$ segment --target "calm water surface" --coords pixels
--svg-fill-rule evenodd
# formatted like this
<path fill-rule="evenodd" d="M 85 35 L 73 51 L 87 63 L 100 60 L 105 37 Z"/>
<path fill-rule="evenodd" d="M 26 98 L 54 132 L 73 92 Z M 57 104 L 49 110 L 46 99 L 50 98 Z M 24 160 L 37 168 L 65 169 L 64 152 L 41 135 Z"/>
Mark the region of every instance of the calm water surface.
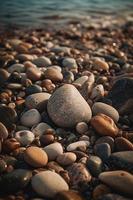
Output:
<path fill-rule="evenodd" d="M 90 18 L 92 19 L 101 17 L 106 16 L 123 16 L 128 14 L 132 15 L 133 5 L 133 0 L 0 0 L 0 25 L 8 26 L 15 25 L 21 26 L 32 27 L 36 26 L 40 27 L 46 24 L 53 23 L 51 24 L 61 23 L 62 21 L 76 19 L 81 19 Z"/>

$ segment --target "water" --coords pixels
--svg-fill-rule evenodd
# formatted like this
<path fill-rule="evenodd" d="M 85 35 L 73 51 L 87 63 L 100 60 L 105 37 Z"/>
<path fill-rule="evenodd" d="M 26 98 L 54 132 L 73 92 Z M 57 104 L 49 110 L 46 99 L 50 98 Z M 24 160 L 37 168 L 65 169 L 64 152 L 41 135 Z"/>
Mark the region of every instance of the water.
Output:
<path fill-rule="evenodd" d="M 124 16 L 128 14 L 132 15 L 133 5 L 133 0 L 0 0 L 0 25 L 3 26 L 10 26 L 17 25 L 15 26 L 36 27 L 42 27 L 46 25 L 47 24 L 55 24 L 64 22 L 70 20 L 98 19 L 104 16 Z"/>

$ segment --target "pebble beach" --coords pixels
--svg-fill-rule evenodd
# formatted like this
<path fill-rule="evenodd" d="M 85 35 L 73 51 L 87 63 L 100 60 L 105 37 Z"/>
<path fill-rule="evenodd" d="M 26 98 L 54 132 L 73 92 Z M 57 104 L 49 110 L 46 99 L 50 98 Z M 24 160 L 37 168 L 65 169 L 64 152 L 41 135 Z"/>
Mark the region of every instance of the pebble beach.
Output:
<path fill-rule="evenodd" d="M 23 29 L 17 28 L 11 29 L 2 29 L 0 36 L 0 200 L 109 200 L 133 200 L 133 84 L 133 21 L 125 18 L 115 18 L 109 23 L 100 21 L 87 24 L 77 20 L 67 22 L 64 27 L 51 27 Z"/>

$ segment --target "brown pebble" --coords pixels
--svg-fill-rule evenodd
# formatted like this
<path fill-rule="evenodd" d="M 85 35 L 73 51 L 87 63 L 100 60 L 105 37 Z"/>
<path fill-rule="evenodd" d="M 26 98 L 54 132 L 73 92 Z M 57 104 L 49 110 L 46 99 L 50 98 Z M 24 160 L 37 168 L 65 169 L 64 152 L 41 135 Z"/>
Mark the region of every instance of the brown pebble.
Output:
<path fill-rule="evenodd" d="M 47 165 L 48 169 L 54 170 L 56 173 L 61 173 L 59 172 L 64 171 L 63 167 L 61 167 L 58 163 L 54 161 L 50 161 L 50 163 L 49 161 Z"/>
<path fill-rule="evenodd" d="M 84 200 L 82 196 L 81 196 L 79 192 L 72 190 L 68 190 L 70 191 L 63 191 L 58 193 L 55 197 L 56 200 Z"/>
<path fill-rule="evenodd" d="M 33 146 L 29 147 L 28 147 L 24 153 L 24 160 L 30 165 L 34 167 L 42 167 L 46 165 L 48 161 L 48 157 L 44 150 L 41 149 L 41 148 Z"/>
<path fill-rule="evenodd" d="M 97 132 L 98 133 L 103 136 L 104 136 L 108 135 L 106 136 L 116 137 L 119 131 L 119 130 L 112 119 L 109 117 L 103 114 L 99 114 L 95 116 L 91 119 L 91 121 L 90 122 L 93 127 Z"/>
<path fill-rule="evenodd" d="M 110 188 L 103 184 L 99 184 L 101 185 L 96 186 L 94 190 L 93 191 L 93 195 L 92 193 L 93 199 L 93 200 L 97 200 L 102 196 L 111 192 Z"/>
<path fill-rule="evenodd" d="M 4 152 L 9 153 L 20 147 L 20 143 L 14 138 L 9 138 L 11 139 L 8 139 L 3 142 L 2 149 Z"/>
<path fill-rule="evenodd" d="M 41 71 L 37 68 L 33 67 L 29 68 L 28 68 L 26 72 L 27 77 L 31 80 L 33 81 L 37 81 L 40 80 L 41 75 Z"/>
<path fill-rule="evenodd" d="M 61 72 L 60 71 L 53 68 L 54 69 L 49 68 L 51 69 L 47 69 L 44 74 L 44 77 L 47 79 L 49 79 L 54 82 L 61 82 L 63 80 L 63 76 Z"/>
<path fill-rule="evenodd" d="M 7 80 L 9 76 L 9 73 L 4 69 L 0 69 L 0 86 L 3 86 L 4 84 Z"/>
<path fill-rule="evenodd" d="M 8 131 L 4 125 L 4 123 L 3 125 L 0 121 L 0 139 L 6 139 L 8 136 Z"/>
<path fill-rule="evenodd" d="M 133 144 L 125 138 L 121 137 L 119 137 L 115 139 L 115 150 L 118 151 L 129 151 L 133 150 Z"/>
<path fill-rule="evenodd" d="M 45 134 L 41 135 L 40 139 L 41 145 L 46 146 L 54 142 L 54 136 L 51 134 Z"/>

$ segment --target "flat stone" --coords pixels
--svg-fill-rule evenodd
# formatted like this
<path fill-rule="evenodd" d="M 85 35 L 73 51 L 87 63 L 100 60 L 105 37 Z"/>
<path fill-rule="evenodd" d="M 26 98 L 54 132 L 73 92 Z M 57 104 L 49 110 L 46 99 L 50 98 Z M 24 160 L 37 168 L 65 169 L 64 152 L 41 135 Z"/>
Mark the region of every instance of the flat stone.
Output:
<path fill-rule="evenodd" d="M 23 146 L 26 146 L 32 143 L 35 138 L 34 134 L 30 131 L 26 130 L 23 130 L 19 131 L 15 133 L 15 137 L 18 142 L 21 142 L 19 143 Z"/>
<path fill-rule="evenodd" d="M 101 159 L 102 158 L 100 158 L 97 156 L 90 156 L 87 161 L 86 165 L 90 172 L 94 177 L 97 177 L 103 170 L 103 163 Z"/>
<path fill-rule="evenodd" d="M 112 119 L 106 115 L 102 114 L 99 114 L 97 115 L 93 117 L 92 116 L 91 122 L 90 122 L 93 127 L 97 132 L 98 133 L 103 136 L 108 135 L 106 136 L 116 137 L 119 131 L 119 130 Z"/>
<path fill-rule="evenodd" d="M 43 148 L 46 153 L 47 153 L 49 161 L 54 161 L 57 157 L 58 156 L 62 154 L 63 154 L 63 148 L 61 144 L 57 142 L 54 143 L 49 145 Z"/>
<path fill-rule="evenodd" d="M 18 63 L 16 64 L 11 65 L 8 69 L 8 72 L 11 73 L 16 72 L 21 73 L 25 71 L 25 68 L 23 64 Z"/>
<path fill-rule="evenodd" d="M 66 57 L 68 58 L 64 58 L 62 63 L 63 67 L 64 67 L 70 70 L 70 71 L 74 69 L 77 69 L 78 67 L 75 59 L 73 58 Z"/>
<path fill-rule="evenodd" d="M 77 89 L 73 86 L 69 84 L 66 84 L 59 88 L 53 93 L 48 102 L 47 108 L 48 110 L 48 114 L 55 124 L 61 127 L 69 127 L 67 128 L 73 127 L 79 122 L 89 122 L 91 118 L 91 110 L 89 106 L 82 96 L 80 94 Z"/>
<path fill-rule="evenodd" d="M 105 143 L 100 143 L 102 144 L 97 144 L 94 146 L 94 150 L 95 154 L 101 158 L 105 163 L 111 154 L 111 149 L 109 144 Z"/>
<path fill-rule="evenodd" d="M 6 194 L 9 193 L 15 193 L 24 188 L 27 186 L 32 176 L 32 173 L 30 171 L 22 169 L 17 169 L 13 170 L 14 171 L 8 173 L 1 176 L 0 183 L 0 189 L 1 187 L 0 193 Z"/>
<path fill-rule="evenodd" d="M 122 194 L 130 196 L 128 197 L 133 197 L 133 189 L 132 191 L 133 185 L 133 175 L 132 175 L 129 173 L 125 171 L 119 170 L 118 171 L 114 171 L 104 172 L 99 175 L 99 179 L 104 183 L 106 184 L 114 190 L 121 193 Z"/>
<path fill-rule="evenodd" d="M 84 147 L 86 148 L 87 147 L 91 144 L 90 143 L 89 141 L 76 141 L 78 142 L 74 142 L 68 145 L 67 147 L 67 151 L 73 151 L 77 149 L 77 148 Z"/>
<path fill-rule="evenodd" d="M 58 156 L 56 160 L 60 165 L 65 166 L 73 164 L 76 160 L 77 158 L 75 154 L 71 152 L 65 152 L 67 153 L 63 153 L 63 154 Z"/>
<path fill-rule="evenodd" d="M 38 124 L 41 120 L 41 116 L 37 109 L 31 109 L 27 111 L 22 115 L 20 120 L 22 125 L 26 126 L 27 127 L 32 127 L 33 125 Z"/>
<path fill-rule="evenodd" d="M 50 171 L 46 170 L 48 171 L 41 172 L 37 174 L 32 178 L 32 182 L 31 183 L 33 188 L 36 192 L 38 194 L 43 197 L 46 197 L 53 198 L 58 192 L 65 191 L 69 190 L 69 187 L 65 181 L 61 176 L 54 172 Z"/>
<path fill-rule="evenodd" d="M 118 169 L 124 169 L 128 171 L 131 171 L 132 173 L 133 169 L 133 151 L 120 151 L 122 152 L 118 152 L 112 153 L 109 159 L 110 164 L 114 166 Z"/>
<path fill-rule="evenodd" d="M 48 157 L 44 150 L 41 149 L 41 148 L 33 146 L 29 147 L 28 147 L 24 153 L 24 158 L 25 162 L 26 162 L 30 165 L 37 168 L 38 167 L 43 167 L 47 164 L 48 160 Z"/>
<path fill-rule="evenodd" d="M 117 137 L 115 140 L 115 150 L 118 151 L 133 151 L 133 145 L 130 141 L 125 138 L 121 137 Z"/>
<path fill-rule="evenodd" d="M 25 101 L 26 106 L 30 109 L 35 108 L 41 110 L 42 110 L 46 107 L 48 99 L 49 99 L 51 95 L 49 93 L 45 93 L 41 92 L 43 93 L 38 93 L 32 94 L 27 97 Z"/>
<path fill-rule="evenodd" d="M 6 127 L 4 126 L 5 125 L 0 122 L 0 139 L 6 139 L 8 136 L 8 131 Z"/>
<path fill-rule="evenodd" d="M 100 113 L 104 114 L 108 116 L 114 120 L 114 122 L 117 122 L 119 119 L 119 114 L 117 110 L 111 106 L 107 104 L 101 102 L 98 102 L 94 103 L 92 107 L 92 111 L 93 115 L 96 115 Z"/>
<path fill-rule="evenodd" d="M 69 174 L 71 183 L 73 188 L 78 188 L 79 183 L 84 182 L 90 182 L 91 180 L 91 176 L 89 172 L 85 166 L 84 164 L 80 163 L 76 163 L 72 164 L 69 168 L 68 166 L 67 170 Z"/>
<path fill-rule="evenodd" d="M 46 56 L 41 56 L 41 57 L 34 59 L 33 62 L 36 66 L 37 64 L 37 67 L 46 67 L 52 64 L 49 58 L 45 57 Z"/>

